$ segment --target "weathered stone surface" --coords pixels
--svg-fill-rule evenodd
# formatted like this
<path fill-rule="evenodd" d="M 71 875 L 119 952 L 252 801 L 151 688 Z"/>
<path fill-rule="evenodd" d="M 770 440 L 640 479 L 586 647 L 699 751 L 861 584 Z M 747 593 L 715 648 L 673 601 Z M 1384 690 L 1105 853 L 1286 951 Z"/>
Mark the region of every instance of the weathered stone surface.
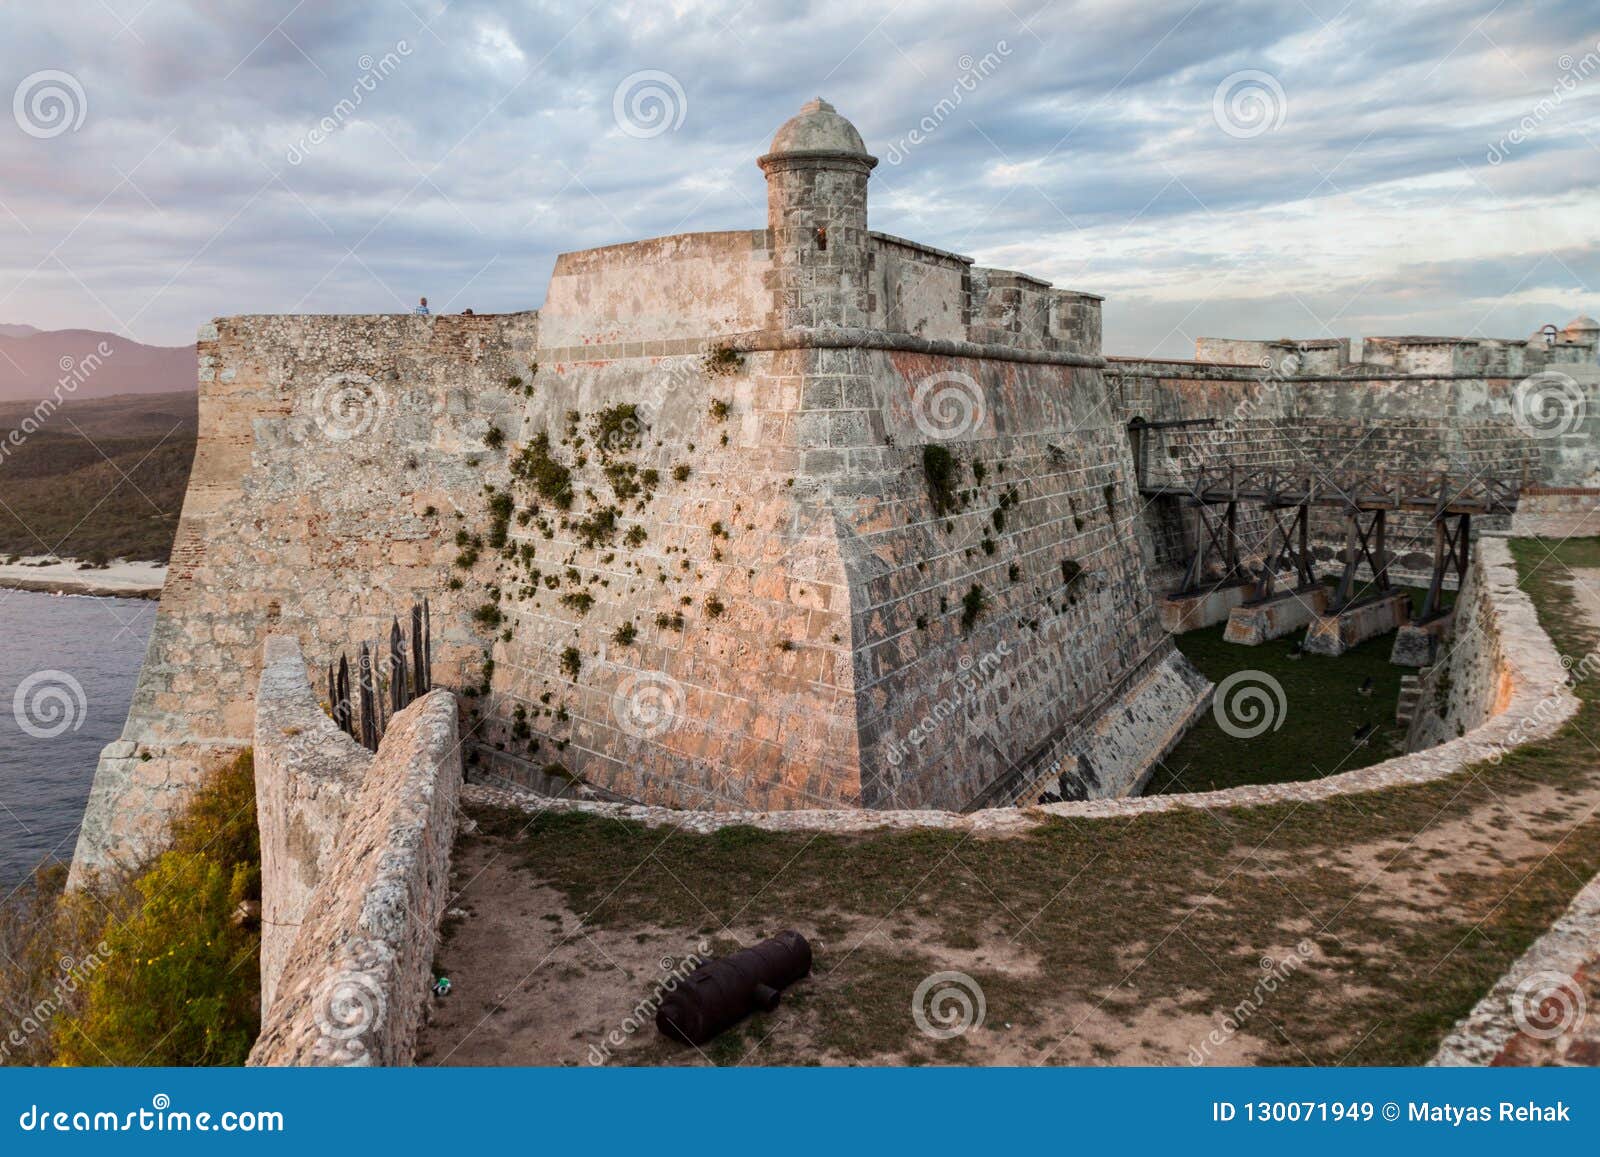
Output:
<path fill-rule="evenodd" d="M 1403 625 L 1397 630 L 1390 663 L 1401 666 L 1422 667 L 1431 665 L 1438 655 L 1441 644 L 1449 637 L 1454 625 L 1454 609 L 1424 622 L 1416 622 Z"/>
<path fill-rule="evenodd" d="M 299 660 L 286 640 L 275 643 L 268 672 L 271 698 L 258 739 L 267 745 L 264 776 L 286 772 L 303 782 L 315 774 L 343 783 L 365 773 L 344 822 L 331 842 L 325 833 L 312 838 L 307 857 L 320 864 L 317 885 L 306 895 L 294 861 L 280 856 L 263 862 L 264 911 L 299 907 L 300 924 L 278 970 L 250 1065 L 409 1065 L 427 996 L 439 925 L 448 895 L 448 871 L 462 776 L 454 696 L 434 690 L 393 717 L 376 756 L 361 760 L 318 737 L 316 754 L 285 753 L 282 748 L 297 748 L 307 733 L 287 734 L 270 724 L 319 710 L 307 687 L 294 688 L 291 669 Z M 271 801 L 284 797 L 276 784 L 261 782 L 266 806 L 261 818 L 264 845 L 284 847 L 296 816 L 277 813 Z"/>
<path fill-rule="evenodd" d="M 1314 654 L 1336 656 L 1366 640 L 1394 631 L 1408 620 L 1411 602 L 1410 596 L 1402 591 L 1396 591 L 1336 612 L 1319 614 L 1310 621 L 1303 649 Z"/>
<path fill-rule="evenodd" d="M 1159 618 L 1163 629 L 1170 633 L 1179 634 L 1212 626 L 1229 619 L 1234 608 L 1238 607 L 1250 594 L 1250 586 L 1243 583 L 1230 583 L 1187 594 L 1167 594 L 1158 603 Z"/>
<path fill-rule="evenodd" d="M 305 661 L 294 638 L 269 635 L 256 702 L 254 761 L 263 882 L 261 960 L 262 1013 L 270 1017 L 277 981 L 315 892 L 327 875 L 340 846 L 340 835 L 374 757 L 337 727 L 319 703 L 307 680 Z"/>
<path fill-rule="evenodd" d="M 1097 799 L 1022 807 L 986 808 L 965 814 L 932 810 L 798 810 L 779 812 L 688 812 L 656 807 L 550 798 L 474 784 L 465 789 L 466 800 L 529 811 L 586 812 L 701 833 L 738 823 L 775 831 L 868 832 L 883 829 L 934 828 L 997 836 L 1026 830 L 1045 817 L 1112 818 L 1184 808 L 1199 809 L 1313 801 L 1438 780 L 1524 744 L 1549 736 L 1577 712 L 1580 703 L 1567 687 L 1567 668 L 1538 621 L 1532 602 L 1520 587 L 1508 547 L 1501 539 L 1485 539 L 1472 567 L 1484 618 L 1499 642 L 1482 653 L 1489 667 L 1475 685 L 1486 693 L 1477 707 L 1486 716 L 1478 727 L 1438 746 L 1356 770 L 1312 780 L 1240 787 L 1209 792 L 1115 799 Z"/>
<path fill-rule="evenodd" d="M 1319 585 L 1300 591 L 1284 591 L 1266 600 L 1241 604 L 1230 612 L 1224 636 L 1228 642 L 1246 645 L 1256 645 L 1284 636 L 1301 627 L 1306 626 L 1326 610 L 1330 591 L 1326 586 Z"/>

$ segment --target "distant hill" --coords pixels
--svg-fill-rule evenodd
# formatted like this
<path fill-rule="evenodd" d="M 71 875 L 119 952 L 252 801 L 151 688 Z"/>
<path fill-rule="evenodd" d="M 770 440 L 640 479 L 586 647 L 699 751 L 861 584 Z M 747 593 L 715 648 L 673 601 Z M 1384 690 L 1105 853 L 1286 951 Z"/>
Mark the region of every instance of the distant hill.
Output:
<path fill-rule="evenodd" d="M 86 330 L 39 331 L 28 325 L 0 325 L 0 400 L 39 399 L 50 395 L 62 378 L 71 374 L 74 367 L 85 366 L 77 386 L 67 396 L 80 399 L 105 397 L 118 394 L 193 391 L 196 387 L 196 354 L 193 346 L 173 347 L 151 346 L 111 334 Z M 90 373 L 84 360 L 92 355 L 100 360 Z M 108 352 L 101 356 L 102 343 Z"/>
<path fill-rule="evenodd" d="M 34 410 L 32 402 L 0 401 L 0 555 L 36 556 L 52 552 L 64 558 L 166 561 L 170 553 L 195 448 L 197 425 L 197 393 L 190 391 L 92 398 L 76 395 L 13 442 L 12 432 L 29 430 Z"/>

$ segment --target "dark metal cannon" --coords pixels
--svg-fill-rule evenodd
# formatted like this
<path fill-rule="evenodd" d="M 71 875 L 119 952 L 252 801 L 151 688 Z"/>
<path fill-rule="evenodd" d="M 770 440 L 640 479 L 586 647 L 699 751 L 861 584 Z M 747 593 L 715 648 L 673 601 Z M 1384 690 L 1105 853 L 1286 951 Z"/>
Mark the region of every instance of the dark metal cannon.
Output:
<path fill-rule="evenodd" d="M 702 1044 L 753 1011 L 770 1011 L 778 1006 L 782 989 L 809 974 L 812 964 L 812 948 L 801 934 L 791 929 L 750 948 L 702 964 L 665 996 L 657 1010 L 656 1025 L 662 1034 L 696 1045 Z"/>

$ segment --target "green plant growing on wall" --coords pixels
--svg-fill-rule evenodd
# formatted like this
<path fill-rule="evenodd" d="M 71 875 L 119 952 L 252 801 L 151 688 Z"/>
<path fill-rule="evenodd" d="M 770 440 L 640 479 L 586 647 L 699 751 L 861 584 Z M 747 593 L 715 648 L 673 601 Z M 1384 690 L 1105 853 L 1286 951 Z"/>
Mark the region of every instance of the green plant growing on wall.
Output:
<path fill-rule="evenodd" d="M 561 669 L 568 678 L 575 680 L 580 672 L 582 665 L 582 656 L 575 646 L 568 646 L 563 651 L 559 660 Z"/>
<path fill-rule="evenodd" d="M 702 370 L 707 375 L 713 377 L 727 376 L 736 373 L 744 364 L 743 354 L 725 345 L 716 345 L 706 352 L 701 361 Z"/>
<path fill-rule="evenodd" d="M 499 549 L 506 546 L 510 521 L 514 510 L 514 500 L 509 492 L 491 491 L 488 501 L 490 524 L 487 539 L 490 548 Z"/>
<path fill-rule="evenodd" d="M 511 463 L 512 475 L 531 485 L 538 495 L 562 510 L 570 510 L 573 500 L 572 471 L 553 456 L 548 434 L 541 430 Z"/>
<path fill-rule="evenodd" d="M 623 646 L 631 645 L 637 637 L 637 629 L 634 623 L 630 621 L 622 624 L 617 628 L 612 637 L 614 642 Z"/>
<path fill-rule="evenodd" d="M 922 463 L 930 501 L 936 515 L 945 516 L 959 509 L 960 501 L 957 485 L 958 461 L 948 449 L 936 443 L 930 443 L 923 447 Z"/>
<path fill-rule="evenodd" d="M 726 606 L 715 594 L 707 597 L 704 603 L 704 608 L 708 619 L 714 620 L 719 618 L 726 612 Z"/>
<path fill-rule="evenodd" d="M 574 610 L 580 615 L 586 614 L 595 602 L 593 595 L 586 591 L 578 591 L 576 592 L 568 592 L 560 596 L 559 601 L 562 605 Z"/>
<path fill-rule="evenodd" d="M 620 511 L 616 506 L 608 505 L 574 521 L 571 527 L 586 547 L 592 548 L 598 545 L 611 542 L 617 530 Z"/>
<path fill-rule="evenodd" d="M 975 625 L 987 608 L 988 602 L 986 593 L 980 585 L 974 583 L 963 597 L 961 623 L 963 631 L 968 631 Z"/>
<path fill-rule="evenodd" d="M 603 459 L 615 454 L 623 454 L 631 451 L 637 447 L 645 428 L 638 414 L 636 405 L 631 403 L 620 403 L 599 411 L 591 418 L 590 432 L 596 448 Z"/>
<path fill-rule="evenodd" d="M 483 437 L 484 445 L 491 449 L 499 449 L 504 445 L 505 435 L 498 425 L 490 425 Z"/>

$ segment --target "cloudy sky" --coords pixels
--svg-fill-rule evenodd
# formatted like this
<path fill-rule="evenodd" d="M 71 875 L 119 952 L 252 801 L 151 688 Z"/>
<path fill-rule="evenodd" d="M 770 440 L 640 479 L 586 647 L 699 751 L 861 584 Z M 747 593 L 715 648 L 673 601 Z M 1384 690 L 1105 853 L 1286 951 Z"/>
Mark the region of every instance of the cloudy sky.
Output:
<path fill-rule="evenodd" d="M 484 312 L 537 307 L 557 252 L 677 231 L 762 226 L 765 187 L 754 161 L 779 123 L 817 93 L 852 118 L 881 162 L 872 179 L 872 226 L 1104 295 L 1107 352 L 1190 356 L 1194 336 L 1341 336 L 1414 332 L 1514 336 L 1600 308 L 1600 14 L 1594 3 L 1304 1 L 1042 3 L 1038 0 L 508 2 L 423 0 L 341 4 L 322 0 L 19 0 L 0 4 L 0 92 L 13 94 L 10 119 L 0 115 L 0 323 L 99 328 L 176 345 L 218 313 L 399 311 L 425 292 L 438 308 Z"/>

